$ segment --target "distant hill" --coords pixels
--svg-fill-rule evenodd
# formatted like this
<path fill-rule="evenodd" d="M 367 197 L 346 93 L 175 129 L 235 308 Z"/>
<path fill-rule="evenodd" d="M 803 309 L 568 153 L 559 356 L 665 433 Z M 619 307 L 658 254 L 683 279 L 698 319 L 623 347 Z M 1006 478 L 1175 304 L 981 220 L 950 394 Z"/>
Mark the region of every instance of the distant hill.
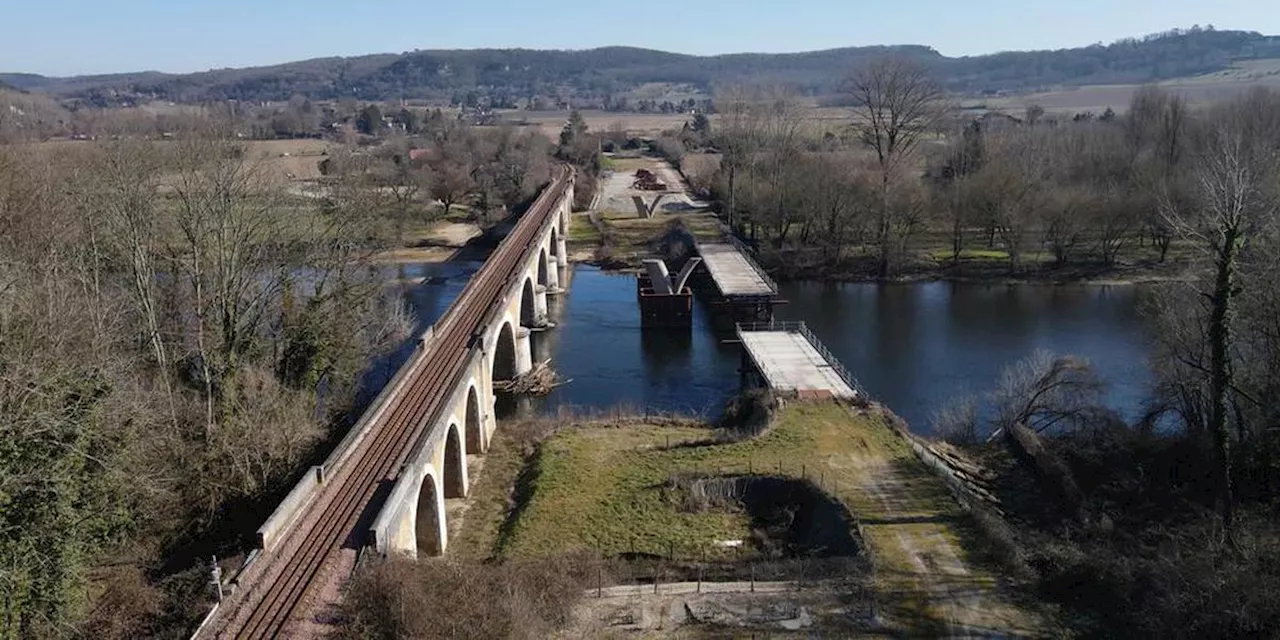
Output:
<path fill-rule="evenodd" d="M 1280 37 L 1250 32 L 1192 28 L 1100 45 L 1050 51 L 1010 52 L 950 59 L 925 46 L 884 46 L 845 48 L 793 54 L 740 54 L 697 56 L 626 47 L 611 47 L 578 51 L 508 49 L 444 50 L 315 59 L 270 66 L 180 74 L 149 72 L 55 78 L 20 73 L 0 74 L 0 80 L 17 88 L 105 106 L 154 99 L 187 102 L 234 99 L 248 101 L 286 100 L 296 93 L 320 100 L 353 97 L 364 100 L 385 100 L 402 98 L 462 100 L 482 96 L 499 105 L 537 96 L 572 99 L 624 94 L 648 83 L 681 83 L 706 94 L 719 85 L 747 82 L 786 82 L 814 95 L 835 92 L 851 69 L 868 58 L 889 53 L 914 57 L 931 66 L 952 90 L 968 93 L 1031 90 L 1055 86 L 1147 82 L 1220 71 L 1243 59 L 1280 58 Z"/>

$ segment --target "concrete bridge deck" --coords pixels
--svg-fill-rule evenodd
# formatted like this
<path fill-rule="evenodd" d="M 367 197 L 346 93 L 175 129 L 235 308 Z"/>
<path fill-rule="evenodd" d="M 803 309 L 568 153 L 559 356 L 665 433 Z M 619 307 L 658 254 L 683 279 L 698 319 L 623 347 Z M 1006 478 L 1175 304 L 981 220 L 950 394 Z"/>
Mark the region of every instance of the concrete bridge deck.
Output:
<path fill-rule="evenodd" d="M 753 364 L 767 386 L 777 391 L 792 392 L 802 396 L 828 396 L 845 399 L 853 399 L 859 395 L 858 385 L 839 363 L 812 334 L 802 322 L 792 323 L 738 324 L 737 333 L 743 347 L 745 356 Z"/>
<path fill-rule="evenodd" d="M 698 251 L 706 268 L 722 295 L 727 298 L 758 297 L 772 297 L 777 295 L 777 287 L 750 258 L 739 245 L 728 243 L 698 243 Z"/>

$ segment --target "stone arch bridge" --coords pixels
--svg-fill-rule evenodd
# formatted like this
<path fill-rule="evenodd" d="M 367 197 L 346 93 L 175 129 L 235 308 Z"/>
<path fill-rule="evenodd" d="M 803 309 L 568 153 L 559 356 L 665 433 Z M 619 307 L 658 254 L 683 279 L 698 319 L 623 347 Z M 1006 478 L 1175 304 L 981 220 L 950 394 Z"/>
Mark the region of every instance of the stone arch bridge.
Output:
<path fill-rule="evenodd" d="M 280 635 L 310 635 L 311 610 L 336 597 L 335 590 L 363 551 L 424 556 L 444 554 L 447 543 L 444 499 L 465 496 L 470 488 L 465 456 L 485 452 L 495 431 L 495 381 L 514 378 L 532 367 L 531 333 L 546 327 L 547 297 L 561 293 L 567 264 L 565 243 L 574 195 L 574 172 L 558 166 L 552 180 L 433 327 L 420 337 L 415 351 L 326 460 L 305 475 L 257 533 L 257 548 L 231 583 L 233 589 L 195 634 L 202 637 L 272 637 Z"/>

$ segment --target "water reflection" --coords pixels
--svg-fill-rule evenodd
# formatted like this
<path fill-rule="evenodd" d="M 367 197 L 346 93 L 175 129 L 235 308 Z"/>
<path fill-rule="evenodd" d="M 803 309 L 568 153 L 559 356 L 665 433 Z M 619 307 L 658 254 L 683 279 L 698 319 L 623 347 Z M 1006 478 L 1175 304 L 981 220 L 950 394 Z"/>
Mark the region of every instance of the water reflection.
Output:
<path fill-rule="evenodd" d="M 950 398 L 968 392 L 984 392 L 995 385 L 1003 367 L 1041 348 L 1091 359 L 1109 385 L 1108 403 L 1130 416 L 1137 412 L 1150 376 L 1146 361 L 1147 349 L 1138 310 L 1142 289 L 1135 287 L 1008 286 L 942 283 L 886 284 L 783 283 L 781 292 L 790 303 L 777 309 L 779 319 L 804 320 L 872 394 L 906 419 L 916 431 L 928 432 L 933 412 Z M 715 413 L 737 389 L 740 352 L 730 333 L 715 329 L 713 307 L 695 296 L 692 330 L 641 330 L 633 276 L 607 273 L 581 264 L 563 274 L 574 279 L 564 294 L 548 297 L 548 315 L 556 327 L 531 335 L 534 362 L 548 361 L 569 382 L 544 398 L 503 401 L 501 408 L 523 414 L 550 413 L 565 406 L 598 410 L 621 405 L 637 411 Z M 419 333 L 440 316 L 478 266 L 477 262 L 406 266 L 403 272 L 390 272 L 419 319 Z M 412 350 L 411 341 L 395 354 L 379 360 L 369 375 L 373 394 Z"/>
<path fill-rule="evenodd" d="M 1131 417 L 1136 414 L 1150 378 L 1143 324 L 1139 313 L 1140 287 L 991 285 L 937 282 L 905 284 L 852 284 L 784 283 L 781 288 L 792 303 L 780 309 L 779 318 L 805 321 L 873 395 L 883 401 L 919 431 L 927 431 L 934 411 L 956 395 L 985 392 L 996 384 L 1003 367 L 1040 349 L 1089 358 L 1109 385 L 1107 403 Z"/>

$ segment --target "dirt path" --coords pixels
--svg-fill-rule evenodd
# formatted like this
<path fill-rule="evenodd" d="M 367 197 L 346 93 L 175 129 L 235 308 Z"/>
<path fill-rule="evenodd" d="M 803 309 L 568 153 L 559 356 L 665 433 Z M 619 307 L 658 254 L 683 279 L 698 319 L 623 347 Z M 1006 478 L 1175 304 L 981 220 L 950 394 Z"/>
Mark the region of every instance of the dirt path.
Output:
<path fill-rule="evenodd" d="M 895 446 L 892 450 L 877 451 L 873 446 L 827 457 L 826 464 L 840 484 L 842 497 L 855 505 L 864 540 L 872 552 L 880 604 L 891 626 L 936 636 L 961 637 L 977 635 L 1036 636 L 1043 627 L 1038 616 L 1014 604 L 999 577 L 972 563 L 961 544 L 960 509 L 945 493 L 941 482 Z"/>
<path fill-rule="evenodd" d="M 656 594 L 652 584 L 607 587 L 599 594 L 594 590 L 588 590 L 568 626 L 555 635 L 559 638 L 713 637 L 758 637 L 795 636 L 800 637 L 851 637 L 875 635 L 879 628 L 875 623 L 860 620 L 862 614 L 845 602 L 838 587 L 819 583 L 767 582 L 695 583 L 661 584 Z"/>

